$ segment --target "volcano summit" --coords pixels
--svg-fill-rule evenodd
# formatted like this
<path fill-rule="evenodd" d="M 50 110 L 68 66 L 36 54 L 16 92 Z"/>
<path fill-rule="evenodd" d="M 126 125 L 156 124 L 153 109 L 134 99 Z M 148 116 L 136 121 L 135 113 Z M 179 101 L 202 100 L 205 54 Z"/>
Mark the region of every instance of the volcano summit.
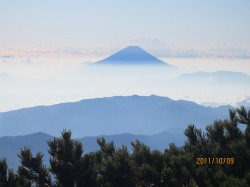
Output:
<path fill-rule="evenodd" d="M 160 60 L 149 53 L 140 47 L 138 46 L 130 46 L 121 50 L 107 58 L 102 60 L 95 63 L 95 65 L 157 65 L 170 66 L 170 65 Z"/>

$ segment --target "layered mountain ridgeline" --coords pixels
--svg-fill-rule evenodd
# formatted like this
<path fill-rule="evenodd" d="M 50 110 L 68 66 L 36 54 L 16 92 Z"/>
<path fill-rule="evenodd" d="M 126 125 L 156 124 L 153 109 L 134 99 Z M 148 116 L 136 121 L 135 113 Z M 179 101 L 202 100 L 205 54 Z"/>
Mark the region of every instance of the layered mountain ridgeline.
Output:
<path fill-rule="evenodd" d="M 250 84 L 250 75 L 244 73 L 238 72 L 224 71 L 208 72 L 198 71 L 200 72 L 190 73 L 186 73 L 181 75 L 175 79 L 175 81 L 190 82 L 193 84 L 197 83 L 204 84 L 217 84 L 225 86 L 226 85 L 231 85 L 236 86 L 240 84 L 241 85 L 245 85 Z"/>
<path fill-rule="evenodd" d="M 174 143 L 169 145 L 164 152 L 150 149 L 148 146 L 138 140 L 131 142 L 132 149 L 130 152 L 126 146 L 116 147 L 116 142 L 109 142 L 104 137 L 96 139 L 100 150 L 84 154 L 85 147 L 82 143 L 71 138 L 71 132 L 64 130 L 59 138 L 55 138 L 48 141 L 47 146 L 50 159 L 50 162 L 43 157 L 43 153 L 32 153 L 33 150 L 27 147 L 20 150 L 18 154 L 20 162 L 17 172 L 8 169 L 8 165 L 6 160 L 0 158 L 0 186 L 67 186 L 71 187 L 76 186 L 118 186 L 120 187 L 153 186 L 218 186 L 222 187 L 229 186 L 249 186 L 250 180 L 250 161 L 250 111 L 242 107 L 229 110 L 229 114 L 228 119 L 224 119 L 217 120 L 212 124 L 207 126 L 205 131 L 197 129 L 195 125 L 188 125 L 184 132 L 186 139 L 185 143 L 182 149 L 178 149 Z M 238 125 L 244 125 L 244 130 L 239 129 Z M 38 136 L 43 134 L 37 133 Z"/>
<path fill-rule="evenodd" d="M 168 130 L 181 132 L 185 129 L 187 124 L 194 123 L 199 127 L 204 128 L 204 125 L 212 123 L 216 118 L 225 118 L 230 106 L 223 106 L 214 108 L 202 106 L 190 101 L 180 100 L 173 100 L 166 97 L 153 96 L 139 96 L 135 95 L 125 97 L 121 96 L 82 100 L 78 102 L 65 103 L 48 106 L 39 106 L 0 113 L 0 136 L 13 136 L 29 134 L 39 132 L 43 132 L 54 136 L 58 136 L 62 129 L 71 129 L 75 137 L 92 136 L 97 136 L 101 134 L 108 135 L 128 133 L 148 135 L 156 134 Z"/>
<path fill-rule="evenodd" d="M 12 136 L 5 136 L 0 138 L 0 158 L 7 158 L 9 166 L 12 168 L 16 169 L 19 163 L 19 159 L 17 156 L 17 154 L 21 149 L 22 148 L 26 146 L 32 148 L 32 151 L 37 152 L 41 151 L 41 152 L 45 153 L 45 157 L 43 158 L 47 159 L 47 164 L 48 162 L 47 145 L 47 141 L 53 138 L 53 137 L 47 134 L 39 132 L 40 133 L 29 134 L 31 135 L 16 136 L 10 137 Z"/>
<path fill-rule="evenodd" d="M 156 150 L 164 151 L 166 147 L 168 147 L 169 143 L 175 142 L 177 146 L 183 146 L 185 138 L 183 132 L 167 132 L 167 131 L 154 135 L 139 135 L 129 134 L 109 135 L 111 136 L 103 135 L 90 137 L 90 136 L 82 138 L 77 138 L 84 146 L 84 153 L 88 153 L 94 151 L 99 150 L 99 147 L 96 141 L 98 137 L 104 137 L 108 141 L 114 141 L 117 147 L 124 145 L 128 147 L 129 151 L 133 151 L 132 150 L 131 142 L 138 140 L 148 145 L 151 149 Z M 19 164 L 19 160 L 17 156 L 21 149 L 26 146 L 32 149 L 33 153 L 39 152 L 40 151 L 44 153 L 44 158 L 47 162 L 48 165 L 49 155 L 47 149 L 47 141 L 51 140 L 55 137 L 44 133 L 40 132 L 32 134 L 20 136 L 10 136 L 0 137 L 0 158 L 7 158 L 9 166 L 16 169 Z"/>

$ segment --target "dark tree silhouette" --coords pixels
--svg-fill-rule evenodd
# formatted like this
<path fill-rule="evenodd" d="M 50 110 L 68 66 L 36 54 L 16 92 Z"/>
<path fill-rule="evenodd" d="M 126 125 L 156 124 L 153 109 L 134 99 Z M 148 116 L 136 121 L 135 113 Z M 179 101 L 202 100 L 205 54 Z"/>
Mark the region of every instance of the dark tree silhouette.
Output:
<path fill-rule="evenodd" d="M 67 187 L 73 187 L 77 184 L 77 179 L 79 179 L 79 173 L 81 162 L 82 152 L 83 154 L 82 144 L 78 141 L 71 139 L 71 132 L 69 131 L 63 130 L 62 135 L 62 137 L 58 138 L 54 138 L 54 139 L 48 142 L 49 150 L 50 151 L 48 151 L 51 156 L 50 161 L 51 168 L 51 172 L 55 175 L 56 179 L 56 184 L 60 186 Z"/>
<path fill-rule="evenodd" d="M 26 184 L 26 185 L 32 183 L 30 184 L 36 183 L 38 187 L 39 186 L 52 186 L 51 178 L 49 174 L 49 170 L 43 163 L 43 154 L 40 152 L 38 152 L 34 158 L 32 154 L 30 148 L 25 147 L 23 150 L 22 148 L 18 156 L 20 158 L 21 166 L 19 166 L 18 171 L 18 173 L 21 179 L 23 185 Z"/>
<path fill-rule="evenodd" d="M 17 174 L 16 175 L 12 169 L 8 169 L 8 167 L 6 159 L 0 159 L 0 186 L 3 187 L 14 187 L 19 186 L 19 178 Z"/>
<path fill-rule="evenodd" d="M 18 155 L 20 159 L 21 164 L 16 172 L 8 168 L 6 159 L 0 159 L 0 187 L 29 187 L 33 186 L 70 187 L 80 187 L 84 186 L 91 187 L 147 187 L 184 186 L 182 187 L 211 186 L 227 187 L 236 186 L 250 186 L 250 112 L 243 107 L 229 110 L 229 118 L 224 120 L 217 120 L 212 124 L 207 126 L 204 132 L 193 124 L 188 125 L 184 133 L 187 139 L 183 147 L 178 147 L 173 143 L 163 152 L 152 150 L 146 145 L 138 140 L 131 142 L 132 150 L 128 150 L 124 145 L 118 149 L 113 141 L 108 142 L 102 137 L 97 139 L 100 150 L 83 155 L 82 143 L 71 138 L 71 131 L 63 130 L 61 137 L 52 140 L 48 142 L 50 158 L 50 164 L 47 168 L 43 163 L 43 154 L 39 152 L 33 157 L 30 148 L 23 148 Z M 231 162 L 222 164 L 218 163 L 197 163 L 197 158 L 225 158 Z M 244 125 L 244 129 L 238 127 Z"/>

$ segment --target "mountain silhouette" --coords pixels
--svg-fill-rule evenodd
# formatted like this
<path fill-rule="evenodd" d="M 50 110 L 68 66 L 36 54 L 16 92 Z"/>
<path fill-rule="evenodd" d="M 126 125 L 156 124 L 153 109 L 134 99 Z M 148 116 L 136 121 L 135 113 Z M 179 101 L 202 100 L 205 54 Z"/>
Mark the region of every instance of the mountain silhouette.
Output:
<path fill-rule="evenodd" d="M 153 96 L 135 96 L 120 96 L 103 98 L 87 99 L 76 102 L 63 103 L 50 106 L 39 106 L 0 113 L 0 136 L 12 135 L 12 136 L 37 132 L 42 132 L 49 133 L 56 136 L 59 135 L 62 129 L 71 129 L 75 137 L 92 136 L 101 135 L 99 134 L 109 135 L 125 133 L 130 133 L 150 135 L 155 134 L 172 129 L 182 132 L 188 124 L 192 123 L 196 124 L 199 128 L 211 123 L 216 119 L 225 118 L 228 112 L 229 106 L 214 108 L 201 106 L 193 102 L 181 100 L 176 101 L 166 97 Z"/>
<path fill-rule="evenodd" d="M 132 150 L 131 141 L 139 140 L 144 143 L 152 149 L 156 149 L 162 151 L 166 149 L 170 143 L 174 142 L 178 146 L 183 146 L 185 139 L 185 135 L 181 132 L 177 132 L 166 131 L 153 135 L 138 135 L 126 133 L 107 136 L 108 135 L 91 136 L 75 139 L 79 141 L 83 144 L 84 152 L 85 154 L 92 151 L 96 151 L 100 149 L 97 143 L 97 137 L 104 137 L 107 142 L 114 141 L 117 148 L 123 145 L 128 146 L 128 150 Z M 0 137 L 0 158 L 6 158 L 10 168 L 17 169 L 20 164 L 19 157 L 18 159 L 17 155 L 24 146 L 31 148 L 33 153 L 42 152 L 44 153 L 44 160 L 46 165 L 50 164 L 49 163 L 49 158 L 47 141 L 53 139 L 54 137 L 45 133 L 40 132 L 31 134 L 19 136 L 10 136 Z"/>
<path fill-rule="evenodd" d="M 206 83 L 215 84 L 223 84 L 223 86 L 227 85 L 246 85 L 250 84 L 250 76 L 247 74 L 239 72 L 225 71 L 208 72 L 198 71 L 200 72 L 188 73 L 180 75 L 177 79 L 179 81 L 186 81 L 194 83 L 198 83 L 202 84 Z"/>
<path fill-rule="evenodd" d="M 160 60 L 149 53 L 140 47 L 138 46 L 130 46 L 121 50 L 114 54 L 109 57 L 95 63 L 95 65 L 161 65 L 170 66 L 170 65 Z"/>

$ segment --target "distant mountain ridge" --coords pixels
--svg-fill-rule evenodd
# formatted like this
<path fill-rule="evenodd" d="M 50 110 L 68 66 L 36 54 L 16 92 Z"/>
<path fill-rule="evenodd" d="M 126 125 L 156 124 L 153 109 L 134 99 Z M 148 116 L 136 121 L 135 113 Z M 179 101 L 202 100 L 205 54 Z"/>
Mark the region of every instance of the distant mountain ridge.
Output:
<path fill-rule="evenodd" d="M 121 145 L 126 145 L 130 151 L 132 149 L 131 142 L 137 140 L 139 140 L 144 143 L 152 149 L 156 149 L 162 151 L 163 151 L 168 147 L 169 143 L 176 143 L 177 146 L 183 146 L 185 137 L 183 133 L 171 132 L 164 132 L 154 135 L 143 135 L 125 134 L 121 134 L 109 136 L 102 136 L 84 137 L 78 139 L 83 145 L 84 154 L 93 151 L 100 149 L 96 141 L 98 137 L 104 137 L 107 142 L 114 141 L 116 147 L 121 147 Z M 35 154 L 40 151 L 44 153 L 44 160 L 48 165 L 49 158 L 47 141 L 53 139 L 54 137 L 45 133 L 39 132 L 38 133 L 30 134 L 22 136 L 10 136 L 0 137 L 0 158 L 7 158 L 8 163 L 11 168 L 17 169 L 18 165 L 20 164 L 17 155 L 24 146 L 30 147 L 34 155 Z"/>
<path fill-rule="evenodd" d="M 127 133 L 151 135 L 159 133 L 168 130 L 175 130 L 179 132 L 183 131 L 189 123 L 194 123 L 199 127 L 203 127 L 208 124 L 213 122 L 215 119 L 219 119 L 227 117 L 229 106 L 223 106 L 214 108 L 210 107 L 205 107 L 189 101 L 179 100 L 176 101 L 166 97 L 162 97 L 153 95 L 149 96 L 121 96 L 101 98 L 91 99 L 87 99 L 76 102 L 63 103 L 49 106 L 39 106 L 0 113 L 0 136 L 4 136 L 9 135 L 14 136 L 24 134 L 29 134 L 37 132 L 44 132 L 57 137 L 63 129 L 71 129 L 75 137 L 92 136 L 96 136 L 102 134 L 109 135 Z"/>
<path fill-rule="evenodd" d="M 192 73 L 187 73 L 180 75 L 177 79 L 177 80 L 188 81 L 197 82 L 201 82 L 202 84 L 207 83 L 214 83 L 233 84 L 231 83 L 238 84 L 245 84 L 249 83 L 250 85 L 250 75 L 240 72 L 224 71 L 208 72 L 201 71 Z"/>
<path fill-rule="evenodd" d="M 102 60 L 95 63 L 95 65 L 161 65 L 170 66 L 170 65 L 160 60 L 149 53 L 140 47 L 138 46 L 129 46 L 106 58 Z"/>

